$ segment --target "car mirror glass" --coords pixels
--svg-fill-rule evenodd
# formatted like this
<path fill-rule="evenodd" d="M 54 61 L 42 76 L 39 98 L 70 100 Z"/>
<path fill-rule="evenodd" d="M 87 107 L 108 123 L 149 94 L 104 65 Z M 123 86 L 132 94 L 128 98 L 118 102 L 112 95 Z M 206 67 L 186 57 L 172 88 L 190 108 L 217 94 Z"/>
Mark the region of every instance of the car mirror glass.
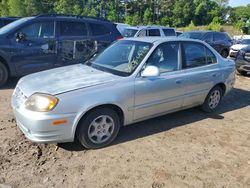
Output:
<path fill-rule="evenodd" d="M 25 40 L 26 37 L 24 33 L 23 32 L 19 32 L 15 34 L 16 40 L 18 42 Z"/>

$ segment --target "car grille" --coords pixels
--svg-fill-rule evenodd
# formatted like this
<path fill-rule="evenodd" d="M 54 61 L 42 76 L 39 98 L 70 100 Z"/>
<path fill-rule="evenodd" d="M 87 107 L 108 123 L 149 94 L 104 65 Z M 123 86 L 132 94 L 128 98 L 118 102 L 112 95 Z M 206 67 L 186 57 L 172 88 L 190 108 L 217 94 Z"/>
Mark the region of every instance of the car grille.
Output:
<path fill-rule="evenodd" d="M 247 60 L 249 63 L 250 61 L 250 53 L 248 51 L 247 54 L 246 52 L 244 56 L 245 60 Z"/>
<path fill-rule="evenodd" d="M 13 102 L 16 108 L 19 108 L 21 104 L 22 105 L 24 103 L 27 98 L 24 94 L 19 87 L 16 87 L 16 88 L 13 94 Z"/>

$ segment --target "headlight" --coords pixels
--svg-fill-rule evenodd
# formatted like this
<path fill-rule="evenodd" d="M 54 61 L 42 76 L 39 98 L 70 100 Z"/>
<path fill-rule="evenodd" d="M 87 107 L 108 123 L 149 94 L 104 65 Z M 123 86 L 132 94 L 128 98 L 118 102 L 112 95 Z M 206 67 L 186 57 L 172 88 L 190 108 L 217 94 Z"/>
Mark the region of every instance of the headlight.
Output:
<path fill-rule="evenodd" d="M 57 105 L 58 101 L 59 100 L 55 97 L 51 95 L 39 93 L 35 93 L 29 97 L 25 103 L 25 108 L 32 111 L 41 112 L 46 112 L 50 111 Z"/>

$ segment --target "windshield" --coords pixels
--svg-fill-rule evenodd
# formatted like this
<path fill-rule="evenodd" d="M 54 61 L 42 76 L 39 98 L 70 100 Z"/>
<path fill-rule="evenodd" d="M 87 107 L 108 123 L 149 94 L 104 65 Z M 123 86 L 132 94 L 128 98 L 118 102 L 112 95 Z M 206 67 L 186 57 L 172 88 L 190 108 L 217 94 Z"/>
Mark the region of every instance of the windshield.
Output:
<path fill-rule="evenodd" d="M 122 33 L 121 33 L 123 37 L 134 37 L 136 33 L 138 30 L 136 29 L 124 29 Z"/>
<path fill-rule="evenodd" d="M 152 46 L 152 43 L 141 42 L 137 41 L 123 40 L 121 40 L 116 42 L 90 61 L 91 66 L 95 68 L 121 76 L 127 76 L 131 75 L 144 58 Z"/>
<path fill-rule="evenodd" d="M 199 32 L 187 32 L 185 33 L 184 33 L 180 35 L 179 36 L 179 37 L 184 38 L 200 39 L 201 39 L 203 35 L 203 33 Z"/>
<path fill-rule="evenodd" d="M 250 45 L 250 39 L 245 39 L 241 41 L 241 45 L 242 44 Z"/>
<path fill-rule="evenodd" d="M 32 18 L 22 18 L 17 20 L 13 22 L 10 22 L 12 23 L 6 25 L 0 29 L 0 34 L 5 34 L 7 33 L 18 26 L 19 25 L 25 22 L 30 19 Z"/>

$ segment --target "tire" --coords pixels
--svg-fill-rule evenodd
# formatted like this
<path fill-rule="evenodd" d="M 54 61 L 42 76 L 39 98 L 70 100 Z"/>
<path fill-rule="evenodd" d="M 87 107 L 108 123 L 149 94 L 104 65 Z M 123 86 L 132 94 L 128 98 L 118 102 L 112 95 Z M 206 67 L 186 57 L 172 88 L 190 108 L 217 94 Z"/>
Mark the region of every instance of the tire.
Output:
<path fill-rule="evenodd" d="M 220 103 L 222 96 L 222 92 L 223 94 L 221 87 L 217 86 L 216 86 L 212 89 L 211 89 L 206 98 L 202 106 L 201 107 L 204 112 L 211 112 L 215 111 L 218 106 Z"/>
<path fill-rule="evenodd" d="M 8 71 L 6 67 L 3 63 L 0 62 L 0 87 L 1 87 L 7 82 L 9 75 Z"/>
<path fill-rule="evenodd" d="M 247 76 L 247 71 L 245 71 L 237 70 L 237 71 L 240 75 Z"/>
<path fill-rule="evenodd" d="M 116 138 L 120 128 L 121 124 L 118 114 L 113 110 L 109 108 L 101 108 L 90 112 L 90 113 L 80 121 L 78 125 L 76 134 L 77 138 L 79 141 L 85 148 L 90 149 L 94 149 L 101 148 L 108 145 L 109 144 Z"/>
<path fill-rule="evenodd" d="M 229 54 L 227 50 L 223 50 L 221 51 L 221 55 L 223 58 L 227 58 Z"/>

